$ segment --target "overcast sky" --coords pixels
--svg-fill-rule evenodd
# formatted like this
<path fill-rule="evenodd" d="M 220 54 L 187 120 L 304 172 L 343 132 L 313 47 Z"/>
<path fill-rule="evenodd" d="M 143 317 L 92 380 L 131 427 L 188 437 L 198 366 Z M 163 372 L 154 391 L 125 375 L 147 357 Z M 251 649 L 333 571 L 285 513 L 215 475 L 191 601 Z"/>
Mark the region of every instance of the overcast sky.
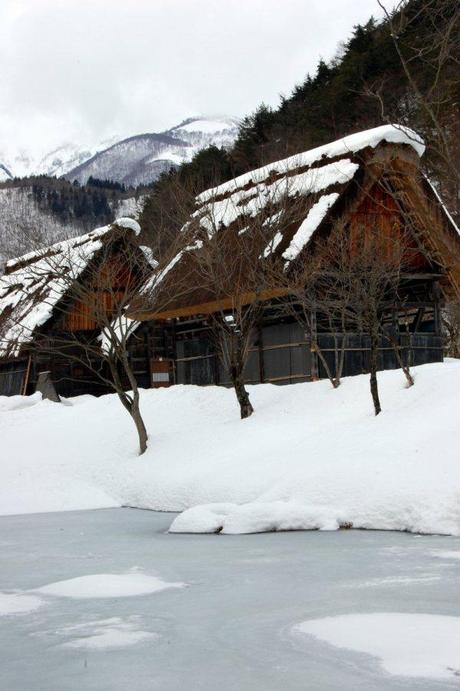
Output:
<path fill-rule="evenodd" d="M 198 114 L 226 114 L 240 117 L 253 111 L 262 102 L 276 106 L 281 93 L 287 94 L 309 71 L 313 72 L 320 57 L 328 59 L 335 54 L 338 42 L 348 36 L 354 24 L 366 22 L 370 15 L 381 16 L 376 0 L 0 0 L 0 151 L 14 147 L 44 151 L 68 139 L 84 144 L 94 143 L 114 134 L 122 136 L 168 128 L 187 117 Z"/>

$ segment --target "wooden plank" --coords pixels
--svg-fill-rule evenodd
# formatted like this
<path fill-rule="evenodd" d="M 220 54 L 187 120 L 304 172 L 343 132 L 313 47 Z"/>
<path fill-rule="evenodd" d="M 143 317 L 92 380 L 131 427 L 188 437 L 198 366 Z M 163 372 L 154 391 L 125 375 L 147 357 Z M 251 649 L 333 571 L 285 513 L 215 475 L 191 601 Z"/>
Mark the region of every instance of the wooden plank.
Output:
<path fill-rule="evenodd" d="M 280 288 L 261 291 L 260 293 L 250 292 L 235 296 L 219 300 L 158 312 L 152 311 L 135 311 L 128 313 L 128 317 L 133 320 L 141 321 L 157 319 L 170 319 L 185 316 L 197 316 L 226 310 L 251 304 L 257 300 L 261 301 L 265 301 L 275 297 L 281 297 L 289 294 L 289 290 L 285 288 Z"/>

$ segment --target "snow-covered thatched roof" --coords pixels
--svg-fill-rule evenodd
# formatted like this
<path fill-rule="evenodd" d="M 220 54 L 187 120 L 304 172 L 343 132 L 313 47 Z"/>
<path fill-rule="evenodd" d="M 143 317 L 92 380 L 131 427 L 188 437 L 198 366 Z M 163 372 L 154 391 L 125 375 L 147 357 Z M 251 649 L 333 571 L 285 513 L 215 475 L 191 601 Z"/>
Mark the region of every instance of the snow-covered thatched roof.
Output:
<path fill-rule="evenodd" d="M 137 222 L 129 218 L 120 218 L 109 225 L 98 228 L 84 235 L 57 243 L 11 260 L 7 262 L 5 274 L 0 277 L 0 357 L 17 358 L 23 346 L 32 341 L 35 331 L 51 318 L 54 308 L 67 292 L 71 282 L 78 279 L 98 252 L 112 238 L 114 233 L 126 232 L 136 235 L 141 231 Z"/>
<path fill-rule="evenodd" d="M 268 206 L 285 205 L 286 199 L 311 198 L 311 205 L 304 204 L 305 216 L 294 235 L 289 238 L 289 244 L 283 243 L 284 235 L 279 233 L 264 250 L 264 257 L 280 248 L 285 260 L 289 262 L 296 258 L 306 245 L 314 232 L 363 165 L 364 159 L 361 153 L 373 149 L 382 144 L 395 144 L 410 146 L 420 158 L 424 153 L 425 145 L 418 135 L 410 129 L 392 125 L 386 125 L 354 134 L 336 141 L 267 165 L 237 177 L 216 187 L 206 190 L 197 197 L 198 208 L 194 215 L 209 233 L 227 226 L 243 217 L 255 218 Z M 278 216 L 273 224 L 279 230 Z"/>
<path fill-rule="evenodd" d="M 383 143 L 405 144 L 411 146 L 420 158 L 425 150 L 424 142 L 416 133 L 408 128 L 395 125 L 384 125 L 368 130 L 359 132 L 342 138 L 333 142 L 267 165 L 239 176 L 216 187 L 206 190 L 197 197 L 198 202 L 204 203 L 221 195 L 236 191 L 265 181 L 274 173 L 285 175 L 300 168 L 327 164 L 331 159 L 349 157 L 358 152 L 368 148 L 374 148 Z"/>
<path fill-rule="evenodd" d="M 184 241 L 175 256 L 153 276 L 147 291 L 161 290 L 164 282 L 174 284 L 180 274 L 193 264 L 193 257 L 215 234 L 227 231 L 234 236 L 232 246 L 237 253 L 239 243 L 244 241 L 248 235 L 263 227 L 268 232 L 261 233 L 266 239 L 265 245 L 258 248 L 253 260 L 259 261 L 272 255 L 282 258 L 286 271 L 305 249 L 314 235 L 343 205 L 343 200 L 348 190 L 360 191 L 369 164 L 375 163 L 382 168 L 393 158 L 405 159 L 417 167 L 419 157 L 423 155 L 425 147 L 419 136 L 410 129 L 394 125 L 386 125 L 348 136 L 336 141 L 261 167 L 203 192 L 196 197 L 196 209 L 182 229 Z M 189 301 L 205 302 L 204 295 L 198 296 L 198 290 L 195 297 L 190 297 Z"/>

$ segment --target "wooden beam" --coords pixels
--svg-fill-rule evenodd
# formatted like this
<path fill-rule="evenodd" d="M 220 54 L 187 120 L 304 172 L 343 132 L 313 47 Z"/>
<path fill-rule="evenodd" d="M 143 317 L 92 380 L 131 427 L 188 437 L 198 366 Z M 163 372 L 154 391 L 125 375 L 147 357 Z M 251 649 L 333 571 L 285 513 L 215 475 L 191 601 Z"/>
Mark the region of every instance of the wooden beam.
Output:
<path fill-rule="evenodd" d="M 128 317 L 133 320 L 140 321 L 176 318 L 186 316 L 195 316 L 214 313 L 219 311 L 223 311 L 251 304 L 256 301 L 265 301 L 275 297 L 281 297 L 289 294 L 289 290 L 285 288 L 280 288 L 261 291 L 260 293 L 252 292 L 244 293 L 238 296 L 233 296 L 222 299 L 199 304 L 181 307 L 163 311 L 142 311 L 129 313 Z"/>

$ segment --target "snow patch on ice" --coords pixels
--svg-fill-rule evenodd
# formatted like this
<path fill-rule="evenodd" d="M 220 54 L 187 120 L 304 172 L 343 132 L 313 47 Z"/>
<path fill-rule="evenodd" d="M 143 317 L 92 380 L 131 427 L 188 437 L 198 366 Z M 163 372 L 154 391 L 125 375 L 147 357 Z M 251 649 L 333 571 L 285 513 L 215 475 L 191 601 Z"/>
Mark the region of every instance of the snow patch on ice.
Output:
<path fill-rule="evenodd" d="M 36 610 L 42 606 L 44 602 L 39 596 L 25 594 L 22 592 L 0 592 L 0 616 L 11 615 L 27 614 Z"/>
<path fill-rule="evenodd" d="M 358 585 L 361 587 L 366 587 L 370 588 L 377 587 L 408 586 L 415 583 L 419 584 L 428 583 L 441 580 L 441 576 L 437 575 L 433 575 L 410 576 L 401 576 L 377 578 L 362 582 Z M 355 583 L 351 584 L 347 584 L 346 587 L 356 587 Z"/>
<path fill-rule="evenodd" d="M 446 551 L 441 550 L 437 551 L 433 551 L 432 554 L 434 556 L 441 559 L 452 560 L 460 560 L 460 550 L 448 550 Z"/>
<path fill-rule="evenodd" d="M 460 675 L 460 617 L 425 614 L 393 613 L 368 613 L 366 614 L 350 614 L 305 621 L 294 627 L 293 632 L 309 635 L 336 647 L 368 654 L 378 658 L 384 670 L 391 674 L 413 677 L 442 678 L 450 679 L 454 676 Z"/>
<path fill-rule="evenodd" d="M 63 636 L 78 634 L 77 636 L 61 644 L 61 647 L 96 650 L 102 650 L 128 647 L 145 641 L 158 639 L 160 635 L 139 628 L 138 616 L 125 618 L 117 617 L 89 622 L 80 625 L 64 627 L 57 630 L 57 634 Z"/>
<path fill-rule="evenodd" d="M 174 583 L 167 582 L 155 576 L 134 572 L 119 574 L 95 574 L 78 577 L 49 584 L 39 588 L 34 591 L 47 595 L 80 599 L 99 598 L 116 598 L 150 594 L 172 588 L 182 588 L 186 584 L 178 582 Z"/>

